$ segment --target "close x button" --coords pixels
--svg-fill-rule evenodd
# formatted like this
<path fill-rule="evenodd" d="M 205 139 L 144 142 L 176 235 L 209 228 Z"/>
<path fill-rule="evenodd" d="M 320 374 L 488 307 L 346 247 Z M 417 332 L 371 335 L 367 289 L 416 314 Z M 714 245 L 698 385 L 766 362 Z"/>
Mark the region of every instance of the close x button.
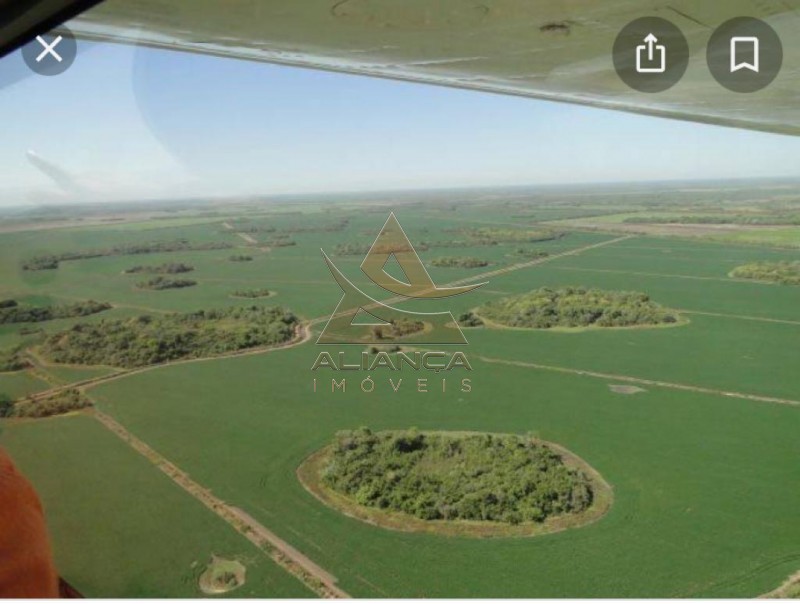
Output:
<path fill-rule="evenodd" d="M 30 69 L 39 75 L 50 76 L 58 75 L 65 72 L 74 62 L 77 52 L 77 42 L 71 32 L 66 28 L 62 26 L 56 31 L 38 35 L 21 49 L 22 56 L 25 62 Z"/>

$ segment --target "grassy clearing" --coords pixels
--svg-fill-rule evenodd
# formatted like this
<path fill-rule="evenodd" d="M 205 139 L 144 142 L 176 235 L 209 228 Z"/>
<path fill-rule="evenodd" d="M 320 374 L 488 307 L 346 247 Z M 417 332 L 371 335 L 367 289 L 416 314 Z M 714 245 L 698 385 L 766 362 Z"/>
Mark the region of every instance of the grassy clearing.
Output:
<path fill-rule="evenodd" d="M 0 373 L 0 393 L 6 394 L 15 399 L 48 389 L 50 385 L 48 382 L 29 371 L 17 371 L 19 372 Z"/>
<path fill-rule="evenodd" d="M 63 365 L 50 365 L 46 367 L 46 373 L 55 378 L 58 383 L 63 384 L 67 384 L 77 382 L 107 375 L 115 371 L 115 369 L 111 367 L 95 366 L 97 367 L 82 367 Z"/>
<path fill-rule="evenodd" d="M 201 575 L 198 581 L 199 587 L 205 594 L 212 595 L 227 593 L 236 589 L 244 585 L 246 578 L 246 566 L 237 560 L 228 560 L 213 555 L 211 561 Z"/>

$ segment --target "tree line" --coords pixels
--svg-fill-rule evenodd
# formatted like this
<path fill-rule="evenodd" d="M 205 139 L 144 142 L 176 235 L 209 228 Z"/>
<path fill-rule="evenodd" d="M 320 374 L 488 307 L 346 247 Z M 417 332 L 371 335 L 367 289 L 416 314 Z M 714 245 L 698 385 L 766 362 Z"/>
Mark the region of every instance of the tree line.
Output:
<path fill-rule="evenodd" d="M 736 268 L 731 272 L 731 276 L 735 278 L 747 279 L 787 285 L 800 285 L 800 261 L 781 261 L 771 262 L 765 261 L 763 262 L 755 262 L 740 266 Z"/>
<path fill-rule="evenodd" d="M 285 233 L 316 233 L 339 232 L 344 230 L 350 224 L 350 218 L 344 217 L 331 223 L 316 226 L 304 225 L 292 225 L 281 229 L 280 232 Z"/>
<path fill-rule="evenodd" d="M 528 259 L 545 258 L 549 256 L 549 252 L 542 250 L 531 249 L 525 248 L 516 248 L 511 255 L 515 256 Z"/>
<path fill-rule="evenodd" d="M 275 248 L 296 246 L 297 244 L 295 240 L 291 239 L 291 237 L 287 235 L 280 235 L 280 234 L 266 241 L 265 245 Z"/>
<path fill-rule="evenodd" d="M 125 274 L 180 274 L 194 271 L 195 270 L 193 266 L 183 263 L 178 262 L 174 263 L 171 262 L 153 266 L 143 265 L 138 265 L 125 270 Z"/>
<path fill-rule="evenodd" d="M 54 416 L 89 407 L 91 403 L 88 398 L 76 389 L 67 389 L 44 398 L 35 399 L 31 397 L 15 402 L 8 395 L 0 394 L 0 417 L 27 418 L 40 418 Z"/>
<path fill-rule="evenodd" d="M 609 291 L 579 287 L 567 287 L 555 289 L 544 287 L 528 293 L 512 296 L 489 302 L 479 307 L 478 314 L 484 318 L 506 326 L 530 328 L 579 327 L 593 326 L 604 327 L 619 327 L 676 323 L 678 319 L 676 314 L 651 300 L 649 296 L 641 292 Z"/>
<path fill-rule="evenodd" d="M 269 297 L 273 293 L 269 290 L 264 288 L 259 289 L 237 290 L 232 293 L 231 296 L 237 298 L 247 298 L 251 299 Z"/>
<path fill-rule="evenodd" d="M 337 256 L 365 256 L 369 251 L 372 245 L 347 243 L 337 244 L 334 248 L 333 253 Z"/>
<path fill-rule="evenodd" d="M 463 327 L 479 327 L 484 325 L 484 321 L 477 315 L 473 311 L 470 311 L 460 314 L 457 320 L 458 324 Z"/>
<path fill-rule="evenodd" d="M 342 244 L 337 244 L 333 250 L 334 255 L 339 256 L 365 256 L 374 247 L 370 244 L 364 244 L 344 243 Z M 414 245 L 414 250 L 418 252 L 428 251 L 430 245 L 424 242 L 419 243 Z M 384 251 L 395 252 L 396 250 L 391 250 L 387 249 L 383 246 L 378 246 L 377 251 Z"/>
<path fill-rule="evenodd" d="M 178 279 L 159 276 L 143 282 L 136 283 L 138 288 L 143 289 L 156 290 L 177 289 L 195 286 L 197 281 L 189 279 Z"/>
<path fill-rule="evenodd" d="M 48 254 L 34 257 L 22 263 L 22 268 L 27 271 L 50 270 L 57 269 L 61 262 L 110 256 L 119 256 L 184 251 L 199 251 L 225 249 L 233 248 L 232 244 L 225 242 L 190 243 L 186 238 L 177 240 L 136 244 L 124 244 L 105 249 L 100 249 L 69 252 L 65 252 L 58 254 Z"/>
<path fill-rule="evenodd" d="M 564 237 L 566 233 L 549 229 L 521 229 L 497 227 L 475 227 L 472 228 L 445 229 L 445 232 L 453 232 L 465 235 L 471 240 L 475 242 L 479 245 L 498 245 L 504 243 L 532 243 L 556 240 Z"/>
<path fill-rule="evenodd" d="M 417 246 L 425 247 L 425 249 L 432 248 L 463 248 L 476 247 L 480 245 L 479 242 L 462 239 L 455 239 L 452 240 L 421 241 L 419 244 L 415 245 L 416 250 L 421 248 Z"/>
<path fill-rule="evenodd" d="M 747 225 L 800 225 L 800 214 L 776 215 L 730 214 L 720 214 L 718 215 L 692 215 L 670 216 L 635 216 L 627 218 L 622 222 L 632 224 L 724 224 Z"/>
<path fill-rule="evenodd" d="M 43 306 L 23 306 L 12 300 L 3 303 L 14 302 L 14 304 L 0 307 L 0 324 L 23 323 L 32 323 L 67 318 L 81 317 L 99 313 L 112 308 L 110 303 L 89 300 L 70 304 Z"/>
<path fill-rule="evenodd" d="M 425 326 L 423 322 L 404 318 L 391 320 L 387 325 L 375 325 L 371 326 L 370 330 L 373 337 L 378 340 L 391 340 L 399 338 L 419 332 L 423 330 Z"/>
<path fill-rule="evenodd" d="M 0 351 L 0 372 L 11 372 L 20 371 L 31 366 L 31 364 L 22 356 L 23 350 L 22 346 L 18 346 L 8 350 L 4 350 Z"/>
<path fill-rule="evenodd" d="M 489 261 L 474 257 L 439 257 L 431 260 L 430 263 L 432 266 L 444 268 L 472 268 L 485 267 L 489 265 Z"/>
<path fill-rule="evenodd" d="M 285 342 L 293 337 L 298 320 L 294 314 L 279 307 L 248 306 L 155 316 L 145 315 L 125 319 L 105 320 L 95 323 L 79 323 L 66 330 L 47 337 L 41 345 L 41 354 L 51 362 L 88 365 L 108 365 L 128 368 L 139 367 L 181 359 L 213 356 L 235 351 Z"/>

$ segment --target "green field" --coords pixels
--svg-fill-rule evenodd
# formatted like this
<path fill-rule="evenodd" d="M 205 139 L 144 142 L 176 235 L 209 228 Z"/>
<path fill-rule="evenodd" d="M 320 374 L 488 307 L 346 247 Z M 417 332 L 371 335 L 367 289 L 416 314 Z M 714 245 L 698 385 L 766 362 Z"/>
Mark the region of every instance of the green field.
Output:
<path fill-rule="evenodd" d="M 370 245 L 389 214 L 387 206 L 306 205 L 245 211 L 232 206 L 219 221 L 190 218 L 50 231 L 45 245 L 35 232 L 0 233 L 0 297 L 110 301 L 116 308 L 84 320 L 243 305 L 232 291 L 267 288 L 276 295 L 245 302 L 261 306 L 283 305 L 313 324 L 311 342 L 269 353 L 164 366 L 89 386 L 86 392 L 102 410 L 228 504 L 240 508 L 336 578 L 342 591 L 361 597 L 750 597 L 773 590 L 800 568 L 800 438 L 800 381 L 796 350 L 800 335 L 800 288 L 731 279 L 733 268 L 755 261 L 800 260 L 800 251 L 709 240 L 577 230 L 550 241 L 449 248 L 433 246 L 419 254 L 424 263 L 441 256 L 476 256 L 492 264 L 482 268 L 427 268 L 438 285 L 529 262 L 513 253 L 520 246 L 550 254 L 525 267 L 480 278 L 489 282 L 477 291 L 445 300 L 408 301 L 400 307 L 429 312 L 445 309 L 457 316 L 487 301 L 544 287 L 574 286 L 642 292 L 688 321 L 670 328 L 597 329 L 574 332 L 472 328 L 465 331 L 472 371 L 428 373 L 429 392 L 416 392 L 414 372 L 310 370 L 319 350 L 339 351 L 313 343 L 342 295 L 320 255 L 340 244 Z M 596 469 L 614 488 L 614 502 L 608 514 L 589 526 L 531 538 L 467 538 L 390 531 L 349 518 L 321 503 L 302 486 L 294 473 L 305 458 L 331 441 L 337 431 L 361 426 L 379 430 L 475 431 L 534 435 L 567 448 Z M 89 596 L 198 596 L 193 561 L 204 567 L 212 555 L 248 560 L 247 584 L 231 596 L 308 596 L 312 593 L 88 414 L 20 423 L 5 422 L 1 439 L 44 498 L 61 573 Z M 460 239 L 460 228 L 528 226 L 539 221 L 631 214 L 631 200 L 569 206 L 517 199 L 506 204 L 470 203 L 457 212 L 448 204 L 408 204 L 393 208 L 412 243 Z M 230 242 L 235 249 L 107 257 L 63 262 L 56 271 L 21 271 L 20 261 L 37 254 L 180 238 L 195 242 Z M 148 291 L 134 288 L 138 276 L 122 274 L 130 265 L 187 262 L 198 285 L 184 290 Z M 26 372 L 0 375 L 0 390 L 16 397 L 53 386 Z M 385 299 L 359 270 L 363 256 L 332 257 L 336 265 L 368 294 Z M 107 370 L 43 367 L 59 384 L 102 375 Z M 0 348 L 38 341 L 6 326 L 0 333 Z M 77 321 L 61 320 L 36 324 L 51 335 Z M 294 247 L 268 246 L 278 233 L 292 238 Z M 624 395 L 609 386 L 634 384 L 645 391 Z M 347 392 L 331 391 L 330 378 L 347 378 Z M 369 375 L 375 382 L 375 391 L 363 393 L 358 385 Z M 405 378 L 405 387 L 394 393 L 387 378 Z M 471 393 L 457 388 L 462 376 L 472 379 Z M 253 255 L 253 262 L 229 262 L 230 255 Z"/>
<path fill-rule="evenodd" d="M 313 595 L 299 582 L 158 471 L 92 418 L 83 415 L 18 424 L 3 431 L 3 442 L 23 472 L 32 477 L 42 499 L 49 522 L 57 568 L 83 595 L 114 594 L 130 597 L 201 597 L 197 579 L 213 554 L 241 560 L 247 566 L 247 583 L 231 594 L 237 597 L 309 597 Z"/>

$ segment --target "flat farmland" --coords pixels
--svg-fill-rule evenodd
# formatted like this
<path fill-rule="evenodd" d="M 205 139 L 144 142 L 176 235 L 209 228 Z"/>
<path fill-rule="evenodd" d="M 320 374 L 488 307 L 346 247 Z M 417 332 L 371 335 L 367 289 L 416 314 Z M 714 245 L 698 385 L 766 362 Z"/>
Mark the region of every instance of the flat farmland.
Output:
<path fill-rule="evenodd" d="M 5 430 L 2 442 L 23 472 L 32 477 L 43 503 L 50 528 L 56 563 L 61 574 L 82 594 L 112 593 L 122 597 L 200 597 L 197 578 L 213 555 L 241 560 L 248 567 L 246 584 L 230 594 L 236 597 L 313 597 L 299 581 L 279 567 L 262 552 L 187 494 L 92 418 L 80 415 L 18 424 Z"/>
<path fill-rule="evenodd" d="M 800 251 L 690 239 L 573 230 L 543 241 L 502 241 L 496 245 L 464 244 L 475 228 L 542 230 L 564 228 L 546 221 L 609 213 L 610 207 L 526 207 L 515 202 L 505 205 L 471 204 L 463 212 L 412 203 L 394 210 L 436 284 L 468 280 L 489 282 L 477 291 L 445 300 L 405 301 L 399 307 L 423 312 L 450 310 L 456 317 L 488 301 L 545 287 L 582 286 L 644 293 L 687 320 L 674 326 L 651 328 L 548 330 L 466 328 L 471 369 L 420 375 L 410 371 L 310 371 L 321 349 L 337 355 L 339 348 L 313 344 L 342 295 L 320 255 L 321 247 L 353 282 L 378 299 L 388 298 L 360 272 L 361 261 L 390 212 L 386 206 L 303 207 L 299 212 L 235 213 L 216 221 L 169 220 L 54 231 L 48 246 L 26 233 L 3 233 L 0 298 L 29 299 L 41 303 L 91 299 L 113 303 L 114 308 L 79 321 L 248 305 L 285 306 L 308 323 L 311 338 L 269 353 L 167 365 L 90 384 L 83 389 L 97 407 L 229 505 L 239 508 L 336 578 L 338 587 L 350 595 L 376 597 L 752 597 L 772 590 L 800 567 L 800 464 L 800 382 L 795 353 L 800 335 L 800 288 L 730 279 L 732 269 L 754 261 L 800 261 Z M 368 525 L 328 508 L 303 488 L 294 473 L 301 462 L 343 430 L 363 426 L 377 429 L 466 430 L 533 435 L 562 445 L 595 467 L 615 490 L 610 513 L 586 527 L 538 537 L 477 539 L 396 532 Z M 258 559 L 247 587 L 230 594 L 292 596 L 312 593 L 87 413 L 39 421 L 5 422 L 1 439 L 43 495 L 64 575 L 89 595 L 193 595 L 192 562 L 218 555 Z M 231 244 L 230 248 L 94 258 L 62 262 L 57 271 L 22 271 L 19 263 L 36 254 L 173 240 Z M 16 396 L 105 374 L 111 369 L 44 365 L 0 376 L 0 391 Z M 190 264 L 197 286 L 161 292 L 136 288 L 143 276 L 123 273 L 133 265 Z M 1 326 L 0 347 L 36 345 L 38 336 L 22 336 L 13 324 Z M 487 261 L 489 266 L 465 269 L 431 266 L 440 257 L 469 257 Z M 174 536 L 155 559 L 147 557 L 144 544 L 155 533 Z M 268 288 L 274 295 L 252 301 L 232 298 L 234 290 Z M 47 335 L 77 323 L 77 318 L 36 323 Z M 153 503 L 124 506 L 132 480 L 140 497 L 154 493 Z M 78 531 L 89 531 L 94 547 L 73 557 Z M 331 391 L 333 379 L 347 378 L 346 391 Z M 416 378 L 427 377 L 429 392 L 417 392 Z M 472 392 L 460 392 L 461 377 L 472 379 Z M 365 346 L 344 347 L 353 361 Z M 376 384 L 368 394 L 359 386 L 368 377 Z M 120 573 L 115 553 L 133 570 Z M 625 394 L 618 385 L 636 385 L 641 391 Z M 231 255 L 251 255 L 252 261 L 231 262 Z M 405 380 L 395 393 L 387 378 Z M 548 256 L 526 258 L 518 249 Z"/>
<path fill-rule="evenodd" d="M 776 585 L 798 565 L 796 510 L 799 503 L 796 433 L 800 425 L 796 408 L 657 388 L 631 396 L 612 393 L 607 380 L 475 362 L 472 393 L 421 396 L 412 391 L 394 394 L 378 374 L 375 394 L 363 394 L 357 387 L 359 371 L 347 393 L 312 392 L 306 369 L 314 355 L 306 346 L 276 354 L 159 370 L 96 388 L 92 393 L 101 407 L 225 499 L 237 503 L 338 577 L 343 588 L 354 595 L 451 596 L 608 596 L 612 595 L 687 596 L 757 595 Z M 364 425 L 379 429 L 406 428 L 533 433 L 559 443 L 591 462 L 615 488 L 615 503 L 607 517 L 588 527 L 540 538 L 476 540 L 395 533 L 343 517 L 318 502 L 299 485 L 293 471 L 306 456 L 326 443 L 336 431 Z"/>

